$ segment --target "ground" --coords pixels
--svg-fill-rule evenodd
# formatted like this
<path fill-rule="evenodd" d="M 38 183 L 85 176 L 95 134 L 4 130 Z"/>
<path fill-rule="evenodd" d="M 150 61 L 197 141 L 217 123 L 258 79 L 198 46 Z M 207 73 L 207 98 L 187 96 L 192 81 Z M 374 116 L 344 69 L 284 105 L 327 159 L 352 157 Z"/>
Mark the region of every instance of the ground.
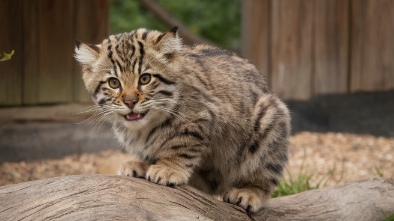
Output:
<path fill-rule="evenodd" d="M 317 97 L 307 101 L 287 101 L 293 116 L 293 134 L 290 139 L 290 160 L 285 175 L 286 179 L 295 178 L 301 173 L 311 177 L 311 186 L 331 186 L 353 181 L 379 176 L 394 179 L 393 165 L 394 161 L 394 103 L 392 99 L 394 91 L 379 93 L 359 93 L 351 95 L 334 95 Z M 47 108 L 52 109 L 51 114 L 45 114 L 45 109 L 23 109 L 23 114 L 18 114 L 18 109 L 6 108 L 0 109 L 0 121 L 3 120 L 3 124 L 0 128 L 0 153 L 2 153 L 0 168 L 0 185 L 5 185 L 39 179 L 76 174 L 90 174 L 94 173 L 115 174 L 117 169 L 122 162 L 129 158 L 111 138 L 110 129 L 105 123 L 99 130 L 97 124 L 91 128 L 85 124 L 74 124 L 70 127 L 68 120 L 53 113 L 53 109 L 57 110 L 63 107 Z M 24 142 L 20 139 L 33 139 L 40 135 L 41 129 L 33 130 L 31 124 L 36 128 L 44 128 L 45 134 L 52 133 L 58 134 L 56 127 L 64 133 L 69 129 L 72 136 L 65 134 L 57 139 L 52 138 L 49 142 L 45 139 L 30 151 L 26 147 L 35 146 L 34 142 Z M 44 148 L 41 143 L 62 142 L 57 149 Z M 72 113 L 83 109 L 78 105 L 74 107 L 67 106 Z M 67 145 L 75 147 L 76 143 L 81 146 L 77 151 L 71 147 L 66 150 Z M 87 146 L 100 146 L 108 146 L 95 149 Z M 79 122 L 87 116 L 83 115 L 78 118 Z M 84 142 L 89 139 L 95 139 L 95 142 Z M 32 133 L 33 138 L 26 138 Z M 44 158 L 57 158 L 55 159 L 39 159 Z M 80 136 L 81 133 L 89 135 Z"/>

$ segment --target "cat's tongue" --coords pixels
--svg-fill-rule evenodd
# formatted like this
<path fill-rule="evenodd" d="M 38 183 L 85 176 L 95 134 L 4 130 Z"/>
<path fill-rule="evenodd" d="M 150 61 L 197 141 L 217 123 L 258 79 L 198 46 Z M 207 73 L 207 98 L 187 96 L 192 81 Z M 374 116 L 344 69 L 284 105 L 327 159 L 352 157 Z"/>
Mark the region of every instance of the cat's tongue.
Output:
<path fill-rule="evenodd" d="M 143 114 L 139 113 L 136 113 L 132 112 L 128 114 L 125 116 L 125 117 L 127 121 L 134 121 L 139 120 L 143 118 Z"/>

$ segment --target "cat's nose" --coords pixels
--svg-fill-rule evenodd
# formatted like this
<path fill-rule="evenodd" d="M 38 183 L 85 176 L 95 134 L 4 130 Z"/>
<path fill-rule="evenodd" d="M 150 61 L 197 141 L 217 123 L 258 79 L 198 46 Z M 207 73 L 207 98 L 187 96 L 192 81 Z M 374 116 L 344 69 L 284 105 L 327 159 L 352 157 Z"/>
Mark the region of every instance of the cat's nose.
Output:
<path fill-rule="evenodd" d="M 123 103 L 127 105 L 128 107 L 132 109 L 134 106 L 138 101 L 138 97 L 127 97 L 129 98 L 125 97 L 127 98 L 124 97 L 123 99 Z"/>

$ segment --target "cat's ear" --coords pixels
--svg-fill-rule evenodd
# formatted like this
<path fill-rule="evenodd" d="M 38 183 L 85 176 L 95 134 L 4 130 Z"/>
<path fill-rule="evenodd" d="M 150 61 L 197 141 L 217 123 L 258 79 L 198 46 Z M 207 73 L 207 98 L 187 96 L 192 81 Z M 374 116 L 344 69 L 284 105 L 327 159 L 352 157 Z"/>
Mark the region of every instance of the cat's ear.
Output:
<path fill-rule="evenodd" d="M 160 53 L 165 55 L 167 56 L 172 54 L 180 50 L 182 46 L 182 42 L 180 37 L 178 35 L 178 27 L 176 26 L 171 29 L 171 30 L 160 35 L 158 37 L 155 42 L 156 48 Z"/>
<path fill-rule="evenodd" d="M 75 56 L 76 60 L 80 62 L 83 65 L 91 65 L 98 59 L 101 47 L 101 45 L 97 45 L 87 44 L 81 42 L 77 40 L 75 40 Z"/>

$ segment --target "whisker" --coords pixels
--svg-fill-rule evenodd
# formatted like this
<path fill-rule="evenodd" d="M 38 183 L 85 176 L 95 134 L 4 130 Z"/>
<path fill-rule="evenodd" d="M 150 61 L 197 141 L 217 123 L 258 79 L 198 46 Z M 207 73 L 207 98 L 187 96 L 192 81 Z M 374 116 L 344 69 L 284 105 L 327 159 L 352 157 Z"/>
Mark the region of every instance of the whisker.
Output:
<path fill-rule="evenodd" d="M 89 128 L 89 130 L 92 130 L 92 126 L 94 128 L 101 119 L 107 114 L 112 113 L 112 111 L 103 111 L 98 114 L 102 116 L 100 116 L 97 118 L 95 120 L 91 125 Z"/>
<path fill-rule="evenodd" d="M 98 135 L 98 133 L 100 130 L 100 129 L 102 126 L 106 121 L 107 120 L 111 117 L 113 117 L 112 113 L 113 115 L 114 113 L 112 112 L 107 112 L 109 113 L 104 113 L 97 122 L 100 121 L 101 121 L 101 124 L 99 126 L 96 131 L 97 133 Z"/>
<path fill-rule="evenodd" d="M 177 113 L 175 112 L 171 109 L 166 108 L 162 108 L 150 107 L 153 109 L 164 111 L 178 117 L 179 118 L 185 120 L 186 122 L 190 122 L 191 121 L 187 119 L 187 115 L 183 114 L 184 113 L 177 112 Z"/>
<path fill-rule="evenodd" d="M 86 113 L 96 111 L 100 109 L 100 108 L 93 109 L 93 108 L 90 110 L 88 110 L 75 113 L 69 115 L 77 115 Z"/>
<path fill-rule="evenodd" d="M 94 114 L 88 118 L 84 120 L 82 122 L 78 122 L 74 124 L 81 124 L 86 122 L 100 115 L 101 114 L 100 110 L 96 110 Z"/>
<path fill-rule="evenodd" d="M 101 109 L 100 108 L 100 107 L 95 105 L 91 105 L 93 106 L 90 106 L 86 108 L 85 108 L 79 112 L 73 113 L 69 115 L 76 115 L 85 113 L 97 110 Z"/>

